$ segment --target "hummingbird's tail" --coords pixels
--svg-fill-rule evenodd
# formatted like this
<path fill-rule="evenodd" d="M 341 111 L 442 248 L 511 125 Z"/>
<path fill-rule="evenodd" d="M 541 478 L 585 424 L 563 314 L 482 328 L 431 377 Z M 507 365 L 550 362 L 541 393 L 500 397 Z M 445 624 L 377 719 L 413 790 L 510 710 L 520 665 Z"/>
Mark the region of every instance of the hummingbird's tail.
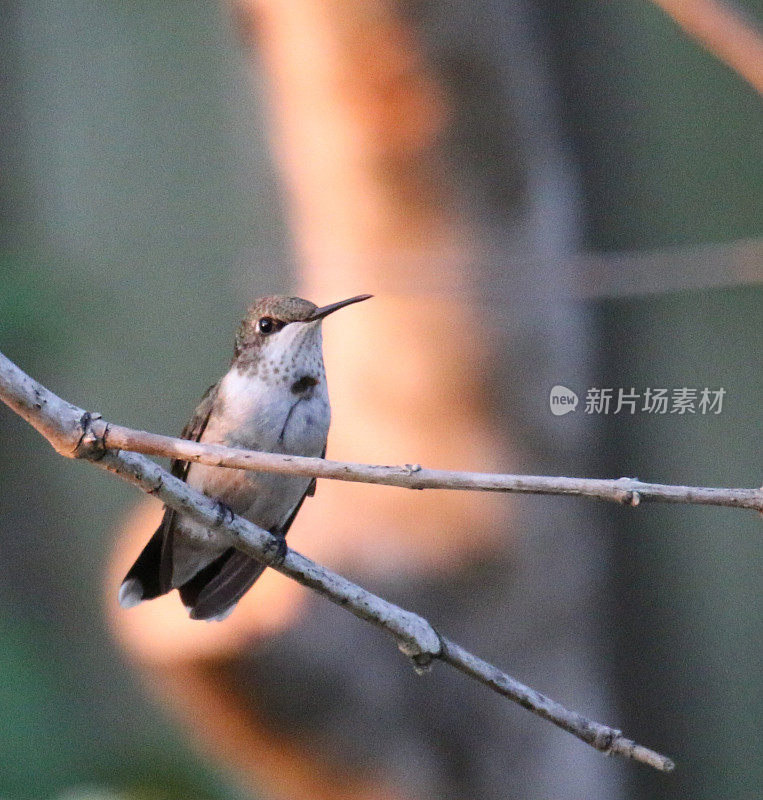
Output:
<path fill-rule="evenodd" d="M 177 587 L 183 603 L 188 610 L 191 619 L 217 621 L 225 618 L 264 571 L 265 565 L 233 548 L 228 549 L 197 572 L 183 584 L 176 587 L 172 585 L 173 531 L 168 533 L 164 521 L 151 538 L 125 577 L 120 587 L 118 599 L 122 607 L 129 608 L 167 593 Z"/>
<path fill-rule="evenodd" d="M 265 565 L 233 548 L 229 549 L 178 589 L 183 603 L 189 611 L 190 618 L 196 620 L 218 621 L 224 619 L 265 570 Z"/>
<path fill-rule="evenodd" d="M 124 608 L 131 608 L 146 600 L 153 599 L 169 591 L 169 581 L 163 581 L 161 566 L 164 547 L 164 522 L 153 535 L 123 580 L 119 590 L 118 599 L 120 605 Z M 169 567 L 171 574 L 171 563 Z"/>

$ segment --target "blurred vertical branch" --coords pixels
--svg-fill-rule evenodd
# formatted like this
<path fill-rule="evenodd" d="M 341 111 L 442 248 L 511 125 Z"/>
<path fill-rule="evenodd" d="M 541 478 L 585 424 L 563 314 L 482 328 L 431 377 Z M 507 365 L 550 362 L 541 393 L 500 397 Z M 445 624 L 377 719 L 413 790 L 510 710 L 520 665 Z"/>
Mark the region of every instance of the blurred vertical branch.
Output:
<path fill-rule="evenodd" d="M 687 33 L 702 44 L 710 52 L 734 70 L 759 93 L 763 95 L 763 38 L 753 22 L 745 17 L 741 12 L 722 0 L 652 0 L 662 9 Z"/>
<path fill-rule="evenodd" d="M 273 139 L 290 191 L 294 235 L 310 274 L 319 275 L 321 288 L 335 279 L 342 283 L 360 258 L 376 266 L 374 278 L 400 280 L 404 289 L 411 285 L 410 261 L 422 258 L 422 268 L 436 260 L 441 267 L 451 249 L 457 249 L 459 223 L 451 205 L 446 166 L 438 146 L 450 112 L 443 88 L 427 64 L 398 3 L 380 0 L 353 5 L 330 0 L 295 0 L 289 3 L 269 3 L 256 0 L 237 0 L 238 19 L 247 36 L 255 35 L 267 71 L 275 128 Z M 454 279 L 459 271 L 449 272 L 447 279 Z M 440 268 L 439 285 L 446 283 Z"/>
<path fill-rule="evenodd" d="M 272 122 L 269 139 L 281 168 L 292 237 L 299 262 L 299 291 L 308 297 L 329 297 L 355 287 L 385 295 L 349 329 L 324 332 L 326 360 L 332 362 L 332 453 L 373 452 L 386 461 L 410 451 L 429 463 L 498 466 L 504 442 L 493 435 L 483 391 L 484 343 L 465 292 L 454 292 L 470 280 L 471 242 L 441 144 L 450 119 L 449 100 L 400 2 L 377 0 L 357 4 L 326 0 L 230 0 L 253 70 L 263 69 Z M 481 546 L 504 544 L 506 511 L 495 495 L 484 495 L 467 505 L 458 496 L 382 498 L 360 486 L 355 499 L 366 521 L 361 535 L 352 523 L 345 499 L 332 485 L 321 489 L 320 504 L 304 509 L 299 528 L 315 532 L 314 552 L 359 570 L 368 567 L 378 574 L 425 575 L 431 568 L 450 569 Z M 336 798 L 338 786 L 355 785 L 352 798 L 401 798 L 390 764 L 348 768 L 339 745 L 322 758 L 251 714 L 238 730 L 220 724 L 217 741 L 205 743 L 227 756 L 243 747 L 256 756 L 245 777 L 254 786 L 265 784 L 287 797 Z M 191 661 L 202 649 L 200 641 L 208 632 L 188 631 L 182 645 L 172 652 L 165 627 L 153 648 L 167 697 L 182 694 L 168 651 Z M 256 612 L 238 617 L 250 638 L 235 658 L 246 658 L 252 641 L 263 635 Z M 312 675 L 321 653 L 310 654 L 311 680 L 300 682 L 300 690 L 323 700 L 328 687 Z M 136 642 L 154 641 L 149 615 L 141 621 L 116 623 L 133 629 Z M 210 693 L 224 702 L 220 673 L 206 676 Z M 278 765 L 268 758 L 275 736 L 283 743 Z M 263 702 L 264 686 L 251 687 L 247 704 Z M 396 380 L 391 383 L 385 364 L 396 362 Z M 210 707 L 195 705 L 195 715 L 208 716 Z M 383 536 L 383 555 L 369 545 Z M 278 596 L 273 605 L 298 602 Z"/>
<path fill-rule="evenodd" d="M 334 417 L 331 438 L 332 453 L 371 451 L 388 460 L 413 451 L 425 462 L 498 465 L 501 445 L 492 434 L 482 370 L 490 355 L 474 321 L 469 290 L 477 281 L 470 224 L 451 177 L 443 145 L 451 114 L 448 94 L 401 2 L 387 0 L 350 4 L 329 0 L 295 0 L 285 3 L 239 0 L 235 6 L 240 29 L 264 66 L 273 121 L 271 139 L 285 182 L 294 241 L 299 255 L 299 286 L 305 297 L 328 297 L 357 289 L 379 294 L 375 306 L 353 323 L 356 328 L 324 331 L 326 358 L 336 365 L 331 374 Z M 361 497 L 379 532 L 400 531 L 397 547 L 408 555 L 448 559 L 448 543 L 460 539 L 465 526 L 489 531 L 499 513 L 494 499 L 482 498 L 468 511 L 455 498 L 429 504 L 425 513 L 411 500 L 380 501 L 369 494 Z M 419 547 L 403 530 L 415 524 L 430 526 Z M 386 351 L 399 365 L 394 384 L 383 366 Z M 390 330 L 404 334 L 407 347 L 391 349 Z M 423 544 L 424 538 L 437 535 L 444 557 Z M 330 487 L 323 496 L 330 502 L 336 491 Z M 376 358 L 370 360 L 368 346 L 373 342 Z M 432 426 L 432 420 L 447 420 L 448 425 Z"/>
<path fill-rule="evenodd" d="M 522 432 L 491 416 L 487 388 L 497 365 L 471 290 L 485 282 L 486 267 L 475 254 L 479 208 L 466 207 L 443 145 L 454 109 L 463 111 L 462 85 L 446 83 L 424 41 L 424 26 L 405 15 L 414 6 L 388 0 L 351 4 L 330 0 L 294 0 L 288 3 L 241 0 L 236 5 L 240 27 L 253 47 L 250 57 L 256 69 L 263 64 L 274 124 L 271 140 L 281 165 L 300 268 L 300 287 L 309 298 L 372 290 L 384 296 L 348 330 L 326 332 L 326 358 L 331 362 L 335 420 L 331 436 L 332 456 L 372 451 L 380 460 L 396 462 L 413 452 L 426 463 L 491 466 L 506 460 Z M 361 660 L 374 646 L 362 633 L 343 632 L 341 647 L 332 647 L 331 622 L 323 615 L 301 620 L 323 631 L 306 656 L 284 630 L 277 647 L 288 667 L 307 671 L 297 685 L 333 718 L 345 718 L 353 752 L 363 746 L 357 733 L 365 718 L 371 735 L 353 769 L 360 783 L 355 798 L 396 796 L 403 765 L 377 742 L 405 748 L 417 765 L 405 774 L 406 793 L 440 796 L 470 775 L 493 774 L 481 733 L 487 725 L 509 732 L 512 766 L 507 775 L 482 779 L 480 786 L 526 782 L 543 757 L 547 772 L 588 785 L 588 794 L 612 796 L 612 779 L 593 766 L 574 777 L 545 763 L 546 752 L 560 765 L 566 758 L 566 746 L 515 735 L 517 729 L 484 701 L 457 688 L 458 702 L 444 702 L 429 731 L 417 730 L 417 713 L 401 713 L 393 729 L 378 708 L 395 709 L 401 697 L 420 698 L 394 668 L 375 657 L 378 707 L 367 714 L 365 697 L 342 690 L 340 702 L 330 689 L 345 673 L 337 654 L 349 647 Z M 406 497 L 354 488 L 353 509 L 362 509 L 364 524 L 360 532 L 336 484 L 320 488 L 320 502 L 304 511 L 295 535 L 313 536 L 309 546 L 322 557 L 424 591 L 441 579 L 452 597 L 473 597 L 482 590 L 484 562 L 503 563 L 515 544 L 514 510 L 489 493 L 464 503 L 451 493 Z M 474 100 L 524 115 L 523 135 L 500 141 L 500 149 L 517 152 L 516 171 L 532 173 L 531 187 L 504 218 L 506 238 L 515 244 L 549 240 L 548 253 L 559 252 L 558 209 L 569 204 L 547 143 L 555 137 L 549 98 L 538 87 L 544 51 L 521 1 L 504 18 L 507 30 L 496 41 L 493 21 L 483 14 L 480 26 L 473 25 L 471 8 L 458 9 L 448 34 L 435 37 L 465 64 L 483 66 Z M 562 601 L 554 571 L 536 566 L 529 594 L 514 580 L 496 582 L 495 606 L 512 603 L 511 646 L 554 673 L 568 686 L 571 678 L 555 654 L 575 652 L 587 662 L 588 631 L 581 637 L 580 610 L 588 611 L 589 596 L 565 581 Z M 296 777 L 309 759 L 310 772 L 347 771 L 343 729 L 323 738 L 328 750 L 321 758 L 304 747 L 303 735 L 323 726 L 323 715 L 306 723 L 291 741 L 282 736 L 284 726 L 251 716 L 241 730 L 219 729 L 219 752 L 242 748 L 265 755 L 274 735 L 284 739 L 281 765 L 256 757 L 249 779 L 274 784 L 286 796 L 334 797 L 333 785 L 317 779 L 307 792 Z M 163 664 L 166 692 L 177 693 L 171 654 L 192 660 L 200 651 L 200 634 L 188 632 L 182 650 L 170 646 L 166 627 L 154 638 L 148 617 L 132 627 L 140 654 Z M 554 549 L 576 554 L 566 564 L 582 562 L 580 531 L 566 514 L 562 534 L 554 537 Z M 276 670 L 248 684 L 247 704 L 265 707 Z M 565 354 L 584 326 L 559 322 L 559 305 L 543 297 L 557 330 L 565 329 Z M 230 664 L 249 658 L 252 642 L 263 635 L 252 612 L 240 625 L 250 636 Z M 539 601 L 556 605 L 546 615 L 544 641 L 527 640 L 520 630 L 535 630 Z M 594 669 L 576 672 L 573 682 L 588 694 L 601 695 Z M 451 620 L 475 614 L 474 603 L 465 599 L 447 605 Z M 447 729 L 456 759 L 444 756 L 437 732 Z M 505 281 L 515 265 L 502 258 L 496 276 Z M 563 645 L 553 628 L 574 631 L 574 641 Z M 471 762 L 461 777 L 451 774 L 453 760 Z M 492 638 L 503 636 L 477 618 L 477 627 Z M 480 717 L 478 729 L 463 725 L 465 713 Z M 209 689 L 222 693 L 217 674 L 208 674 Z M 268 709 L 283 718 L 285 706 L 274 701 Z M 207 716 L 211 710 L 196 703 L 196 715 Z M 539 347 L 534 337 L 534 380 Z M 331 681 L 319 669 L 329 663 Z M 426 692 L 422 705 L 438 700 Z M 395 362 L 394 381 L 385 365 Z M 546 273 L 533 283 L 547 286 Z M 256 661 L 268 663 L 259 649 Z"/>

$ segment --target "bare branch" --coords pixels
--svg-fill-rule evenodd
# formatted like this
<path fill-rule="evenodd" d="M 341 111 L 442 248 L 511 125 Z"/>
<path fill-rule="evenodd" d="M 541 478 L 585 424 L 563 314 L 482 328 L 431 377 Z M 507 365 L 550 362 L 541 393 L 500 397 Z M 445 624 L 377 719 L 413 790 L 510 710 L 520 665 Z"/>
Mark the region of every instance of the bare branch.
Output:
<path fill-rule="evenodd" d="M 622 736 L 620 731 L 587 719 L 575 712 L 569 710 L 542 694 L 521 684 L 494 666 L 470 653 L 458 645 L 441 636 L 442 648 L 439 658 L 499 693 L 511 699 L 537 715 L 549 720 L 581 739 L 596 749 L 610 755 L 617 754 L 649 765 L 660 771 L 669 772 L 675 767 L 671 760 Z"/>
<path fill-rule="evenodd" d="M 679 486 L 642 482 L 634 478 L 621 478 L 616 480 L 465 472 L 427 469 L 418 464 L 399 466 L 383 466 L 260 452 L 186 440 L 133 429 L 107 422 L 98 415 L 89 415 L 89 430 L 101 449 L 122 450 L 229 468 L 395 486 L 417 490 L 430 489 L 471 490 L 518 493 L 581 496 L 635 506 L 644 501 L 653 501 L 746 508 L 763 512 L 763 489 Z M 41 407 L 57 409 L 66 414 L 84 411 L 63 401 L 22 373 L 26 381 L 11 391 L 11 386 L 2 387 L 7 394 L 2 398 L 50 441 L 61 455 L 73 456 L 72 445 L 74 433 L 60 415 L 40 416 Z M 0 354 L 0 359 L 14 366 Z"/>
<path fill-rule="evenodd" d="M 463 472 L 426 469 L 417 464 L 402 466 L 382 466 L 260 452 L 189 441 L 128 428 L 96 419 L 92 427 L 93 432 L 102 439 L 103 447 L 138 452 L 146 455 L 172 457 L 191 462 L 249 470 L 394 486 L 412 489 L 442 489 L 581 496 L 635 506 L 644 501 L 655 501 L 745 508 L 763 511 L 763 489 L 676 486 L 642 482 L 633 478 L 621 478 L 617 480 Z"/>
<path fill-rule="evenodd" d="M 373 594 L 291 549 L 281 562 L 278 557 L 278 540 L 269 532 L 238 516 L 221 514 L 219 505 L 142 455 L 110 450 L 104 447 L 100 418 L 63 400 L 32 379 L 0 353 L 0 398 L 38 430 L 63 456 L 86 459 L 114 473 L 183 514 L 230 537 L 230 544 L 315 591 L 359 617 L 390 633 L 403 653 L 411 658 L 417 671 L 425 671 L 435 659 L 441 660 L 574 735 L 601 752 L 623 755 L 668 773 L 675 766 L 671 760 L 622 736 L 621 731 L 590 720 L 560 705 L 439 635 L 428 621 Z"/>

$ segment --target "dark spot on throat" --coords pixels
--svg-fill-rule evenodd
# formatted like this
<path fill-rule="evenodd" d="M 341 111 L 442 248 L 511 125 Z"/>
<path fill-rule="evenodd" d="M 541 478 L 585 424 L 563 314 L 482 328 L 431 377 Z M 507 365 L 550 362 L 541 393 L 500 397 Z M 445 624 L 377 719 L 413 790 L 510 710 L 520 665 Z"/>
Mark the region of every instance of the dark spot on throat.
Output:
<path fill-rule="evenodd" d="M 291 392 L 295 394 L 302 394 L 318 384 L 318 380 L 313 376 L 305 375 L 300 378 L 291 385 Z"/>

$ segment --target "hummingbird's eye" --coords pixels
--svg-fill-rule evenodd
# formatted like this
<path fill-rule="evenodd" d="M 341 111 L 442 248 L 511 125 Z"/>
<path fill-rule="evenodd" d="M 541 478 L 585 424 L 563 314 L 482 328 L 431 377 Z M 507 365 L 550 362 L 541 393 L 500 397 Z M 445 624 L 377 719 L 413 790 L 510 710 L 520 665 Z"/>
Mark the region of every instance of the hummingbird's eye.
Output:
<path fill-rule="evenodd" d="M 265 335 L 277 332 L 283 328 L 285 323 L 282 322 L 269 317 L 264 317 L 259 320 L 257 325 L 259 332 Z"/>

